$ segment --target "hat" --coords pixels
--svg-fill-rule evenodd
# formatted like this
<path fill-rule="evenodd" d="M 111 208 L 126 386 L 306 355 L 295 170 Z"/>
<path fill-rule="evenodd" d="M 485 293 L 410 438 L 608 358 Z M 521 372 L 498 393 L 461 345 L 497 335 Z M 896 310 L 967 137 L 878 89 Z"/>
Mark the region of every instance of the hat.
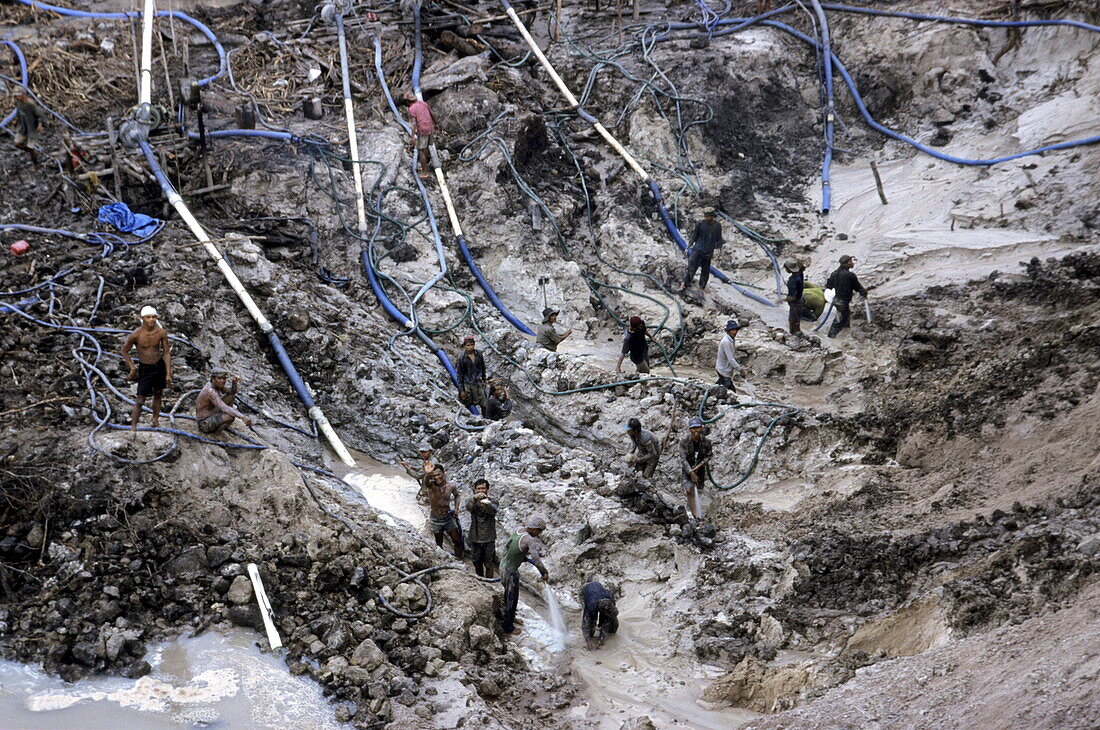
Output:
<path fill-rule="evenodd" d="M 463 339 L 463 344 L 467 343 L 468 342 L 476 342 L 475 336 L 471 335 L 466 335 Z"/>
<path fill-rule="evenodd" d="M 546 521 L 541 517 L 533 517 L 526 522 L 525 527 L 528 530 L 546 530 Z"/>
<path fill-rule="evenodd" d="M 704 422 L 698 417 L 691 417 L 688 422 L 688 427 L 691 428 L 702 427 Z"/>
<path fill-rule="evenodd" d="M 210 374 L 210 378 L 221 377 L 228 377 L 228 370 L 225 368 L 220 366 L 216 366 L 211 369 Z"/>
<path fill-rule="evenodd" d="M 637 418 L 631 418 L 627 423 L 626 429 L 629 431 L 640 431 L 641 427 L 640 420 Z"/>
<path fill-rule="evenodd" d="M 551 316 L 559 313 L 559 310 L 547 307 L 542 310 L 543 323 L 547 323 Z"/>
<path fill-rule="evenodd" d="M 154 306 L 149 305 L 145 305 L 140 311 L 140 315 L 139 316 L 143 318 L 151 315 L 155 317 L 158 316 L 158 313 Z"/>
<path fill-rule="evenodd" d="M 803 269 L 804 267 L 802 263 L 797 259 L 792 257 L 786 260 L 784 264 L 784 268 L 789 272 L 794 273 Z"/>
<path fill-rule="evenodd" d="M 430 443 L 426 442 L 422 442 L 418 445 L 417 450 L 419 452 L 432 452 L 433 449 Z"/>
<path fill-rule="evenodd" d="M 712 208 L 709 208 L 704 211 L 704 216 L 707 217 L 715 217 L 717 214 L 716 210 Z"/>
<path fill-rule="evenodd" d="M 724 331 L 737 330 L 742 328 L 741 324 L 735 319 L 729 319 L 725 324 Z"/>
<path fill-rule="evenodd" d="M 844 255 L 840 257 L 839 262 L 842 265 L 855 260 L 854 256 L 848 255 Z"/>
<path fill-rule="evenodd" d="M 630 317 L 629 322 L 629 327 L 639 328 L 644 326 L 644 322 L 642 318 L 636 315 Z"/>

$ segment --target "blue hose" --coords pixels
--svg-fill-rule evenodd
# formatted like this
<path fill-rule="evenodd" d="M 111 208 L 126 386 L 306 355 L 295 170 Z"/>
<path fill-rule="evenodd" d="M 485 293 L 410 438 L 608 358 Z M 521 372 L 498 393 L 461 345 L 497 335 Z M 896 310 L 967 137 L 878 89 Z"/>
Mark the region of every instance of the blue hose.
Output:
<path fill-rule="evenodd" d="M 501 301 L 493 288 L 486 278 L 473 258 L 464 236 L 460 235 L 456 239 L 459 251 L 464 260 L 475 279 L 493 305 L 498 309 L 502 316 L 520 331 L 531 336 L 535 335 L 529 326 L 516 317 Z"/>
<path fill-rule="evenodd" d="M 10 40 L 4 39 L 1 43 L 11 49 L 14 53 L 20 68 L 20 77 L 22 85 L 26 88 L 29 83 L 29 76 L 27 62 L 24 54 L 19 46 L 14 42 Z M 5 127 L 15 118 L 15 111 L 12 111 L 0 121 L 0 127 Z"/>
<path fill-rule="evenodd" d="M 892 17 L 903 18 L 921 21 L 932 21 L 983 27 L 1014 28 L 1045 26 L 1058 26 L 1073 27 L 1092 32 L 1100 32 L 1100 26 L 1088 24 L 1081 21 L 1063 19 L 1019 21 L 999 21 L 963 18 L 957 17 L 928 15 L 898 11 L 888 11 L 826 3 L 822 3 L 823 9 L 852 13 L 884 17 Z"/>
<path fill-rule="evenodd" d="M 197 81 L 200 86 L 208 85 L 226 72 L 227 66 L 226 52 L 217 37 L 210 28 L 201 22 L 185 13 L 177 11 L 155 11 L 155 17 L 172 17 L 191 24 L 211 42 L 219 57 L 219 67 L 218 72 L 211 76 Z M 61 7 L 40 2 L 36 0 L 17 0 L 22 4 L 42 10 L 49 11 L 65 16 L 83 18 L 94 18 L 120 20 L 139 20 L 143 17 L 141 12 L 90 12 Z"/>
<path fill-rule="evenodd" d="M 828 215 L 831 205 L 830 172 L 833 153 L 835 112 L 831 40 L 827 18 L 819 0 L 811 0 L 818 18 L 820 33 L 820 41 L 824 56 L 823 66 L 826 101 L 824 112 L 824 120 L 825 150 L 822 165 L 822 213 Z"/>

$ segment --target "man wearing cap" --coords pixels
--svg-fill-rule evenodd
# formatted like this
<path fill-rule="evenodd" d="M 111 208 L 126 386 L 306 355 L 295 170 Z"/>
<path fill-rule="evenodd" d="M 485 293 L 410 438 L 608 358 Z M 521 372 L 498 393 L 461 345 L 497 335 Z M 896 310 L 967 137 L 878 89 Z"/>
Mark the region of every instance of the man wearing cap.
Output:
<path fill-rule="evenodd" d="M 743 377 L 745 371 L 736 358 L 735 338 L 741 327 L 740 323 L 735 319 L 731 319 L 726 322 L 724 329 L 726 333 L 719 345 L 717 353 L 715 368 L 718 374 L 717 384 L 729 388 L 733 388 L 732 377 L 735 371 Z"/>
<path fill-rule="evenodd" d="M 459 383 L 459 398 L 462 403 L 468 406 L 479 406 L 483 415 L 486 410 L 486 394 L 485 385 L 487 378 L 485 361 L 481 353 L 477 351 L 475 338 L 471 335 L 467 335 L 463 341 L 463 354 L 459 356 L 455 364 Z"/>
<path fill-rule="evenodd" d="M 408 463 L 403 460 L 399 462 L 409 476 L 417 480 L 419 487 L 417 495 L 418 502 L 427 503 L 427 478 L 435 467 L 432 458 L 433 454 L 433 450 L 429 442 L 422 442 L 418 447 L 418 456 L 421 462 L 421 469 L 419 472 L 413 469 Z"/>
<path fill-rule="evenodd" d="M 650 366 L 648 360 L 648 343 L 649 337 L 646 326 L 642 318 L 638 316 L 631 316 L 628 323 L 628 328 L 624 338 L 621 353 L 616 364 L 615 373 L 621 373 L 624 359 L 629 356 L 638 373 L 645 374 L 650 373 Z"/>
<path fill-rule="evenodd" d="M 549 581 L 549 574 L 541 559 L 542 546 L 538 538 L 546 528 L 546 521 L 540 517 L 534 517 L 528 521 L 523 529 L 512 533 L 506 545 L 503 566 L 502 582 L 504 586 L 504 605 L 502 611 L 502 629 L 507 634 L 519 634 L 515 626 L 520 584 L 518 569 L 525 561 L 533 564 L 538 570 L 544 583 Z"/>
<path fill-rule="evenodd" d="M 137 381 L 137 392 L 131 415 L 131 428 L 135 433 L 146 398 L 152 395 L 153 427 L 158 428 L 163 389 L 172 385 L 172 369 L 171 346 L 167 330 L 158 324 L 158 315 L 155 308 L 147 305 L 140 310 L 141 325 L 126 338 L 121 349 L 122 359 L 129 369 L 128 381 Z M 132 348 L 137 348 L 138 365 L 132 361 L 129 353 Z"/>
<path fill-rule="evenodd" d="M 850 324 L 850 304 L 854 291 L 866 297 L 868 292 L 860 283 L 857 277 L 852 271 L 855 260 L 851 255 L 843 255 L 839 261 L 840 267 L 831 274 L 825 286 L 834 290 L 833 306 L 836 311 L 833 322 L 830 326 L 827 337 L 833 338 Z"/>
<path fill-rule="evenodd" d="M 499 561 L 495 550 L 496 532 L 497 500 L 489 496 L 489 481 L 480 477 L 474 484 L 474 495 L 467 501 L 466 506 L 471 516 L 468 534 L 471 550 L 471 556 L 476 574 L 482 577 L 493 579 L 496 565 Z"/>
<path fill-rule="evenodd" d="M 590 581 L 583 586 L 581 594 L 583 608 L 582 623 L 582 634 L 585 640 L 586 648 L 591 651 L 602 647 L 608 635 L 617 633 L 618 625 L 618 613 L 613 596 L 610 591 L 597 581 Z"/>
<path fill-rule="evenodd" d="M 788 292 L 785 299 L 789 306 L 788 320 L 790 334 L 797 334 L 801 333 L 801 322 L 803 307 L 803 299 L 805 282 L 804 277 L 804 267 L 802 263 L 793 257 L 785 261 L 784 268 L 790 275 L 787 281 Z"/>
<path fill-rule="evenodd" d="M 557 320 L 559 311 L 551 308 L 546 308 L 542 311 L 543 321 L 537 330 L 535 343 L 537 347 L 541 347 L 552 352 L 557 352 L 557 348 L 560 343 L 572 333 L 572 328 L 567 329 L 564 333 L 559 333 L 554 326 Z"/>
<path fill-rule="evenodd" d="M 703 424 L 700 418 L 694 417 L 688 421 L 689 433 L 680 440 L 680 448 L 682 483 L 690 513 L 697 519 L 701 517 L 696 498 L 698 489 L 703 486 L 709 473 L 709 464 L 713 451 L 712 443 L 703 433 Z"/>
<path fill-rule="evenodd" d="M 627 463 L 632 466 L 636 472 L 642 472 L 643 476 L 648 479 L 652 477 L 658 465 L 661 453 L 661 443 L 651 430 L 643 429 L 638 418 L 631 418 L 628 422 L 626 429 L 632 443 L 631 451 L 627 458 Z"/>
<path fill-rule="evenodd" d="M 234 376 L 231 384 L 227 389 L 228 372 L 223 368 L 213 368 L 209 381 L 200 392 L 196 401 L 195 414 L 198 427 L 202 433 L 216 437 L 236 419 L 240 419 L 246 426 L 252 426 L 252 421 L 234 408 L 240 377 Z"/>
<path fill-rule="evenodd" d="M 457 515 L 460 508 L 460 499 L 457 487 L 446 479 L 445 471 L 441 464 L 436 466 L 425 479 L 428 486 L 429 510 L 429 526 L 438 547 L 443 548 L 444 536 L 449 536 L 454 546 L 455 556 L 459 560 L 463 559 L 464 549 L 463 537 Z"/>
<path fill-rule="evenodd" d="M 701 289 L 705 290 L 709 279 L 712 260 L 715 250 L 722 247 L 724 243 L 722 236 L 721 224 L 715 220 L 715 214 L 714 210 L 708 210 L 704 215 L 704 220 L 697 223 L 692 236 L 692 244 L 686 253 L 688 260 L 687 272 L 678 290 L 683 291 L 692 281 L 697 270 L 699 271 L 699 284 Z"/>

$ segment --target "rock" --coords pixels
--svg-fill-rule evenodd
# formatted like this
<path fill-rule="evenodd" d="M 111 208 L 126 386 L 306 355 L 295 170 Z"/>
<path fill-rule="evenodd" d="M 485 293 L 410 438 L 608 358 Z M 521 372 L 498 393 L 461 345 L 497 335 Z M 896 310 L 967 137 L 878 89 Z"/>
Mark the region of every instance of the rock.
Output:
<path fill-rule="evenodd" d="M 325 666 L 327 671 L 332 673 L 335 675 L 341 675 L 344 669 L 348 667 L 349 663 L 345 657 L 338 655 L 330 658 Z"/>
<path fill-rule="evenodd" d="M 1100 535 L 1093 535 L 1082 540 L 1078 545 L 1078 551 L 1085 555 L 1092 556 L 1100 552 Z"/>
<path fill-rule="evenodd" d="M 222 545 L 217 545 L 210 547 L 207 551 L 207 564 L 210 569 L 215 570 L 225 563 L 231 558 L 233 551 L 233 547 Z"/>
<path fill-rule="evenodd" d="M 41 547 L 44 537 L 44 533 L 42 527 L 36 523 L 31 528 L 25 538 L 27 545 L 32 548 L 37 549 Z"/>
<path fill-rule="evenodd" d="M 351 684 L 360 687 L 369 685 L 372 677 L 372 672 L 364 668 L 355 666 L 346 666 L 341 671 L 341 676 Z"/>
<path fill-rule="evenodd" d="M 620 730 L 656 730 L 656 726 L 652 720 L 652 719 L 647 716 L 642 716 L 644 717 L 633 718 L 624 722 L 620 727 Z"/>
<path fill-rule="evenodd" d="M 181 579 L 195 578 L 207 571 L 207 558 L 205 548 L 200 545 L 195 545 L 185 549 L 178 555 L 170 560 L 165 566 L 165 574 L 174 576 Z"/>
<path fill-rule="evenodd" d="M 259 631 L 263 630 L 262 618 L 258 607 L 254 603 L 249 605 L 236 605 L 231 607 L 228 613 L 230 621 L 235 625 L 250 628 Z"/>
<path fill-rule="evenodd" d="M 227 593 L 227 600 L 232 604 L 237 605 L 241 605 L 249 603 L 252 597 L 252 585 L 250 579 L 244 575 L 238 575 L 233 580 Z"/>
<path fill-rule="evenodd" d="M 336 706 L 334 713 L 335 719 L 339 722 L 348 722 L 354 717 L 357 711 L 357 705 L 354 703 L 341 703 Z"/>
<path fill-rule="evenodd" d="M 122 672 L 123 676 L 130 679 L 137 679 L 148 675 L 152 670 L 151 664 L 144 660 L 137 660 L 126 667 Z"/>
<path fill-rule="evenodd" d="M 356 648 L 352 654 L 351 659 L 352 664 L 364 668 L 369 671 L 371 671 L 378 667 L 385 659 L 385 655 L 374 642 L 374 641 L 368 638 L 363 640 Z"/>
<path fill-rule="evenodd" d="M 487 650 L 493 647 L 495 640 L 495 635 L 491 630 L 485 627 L 476 624 L 469 627 L 468 633 L 471 648 L 478 650 Z"/>
<path fill-rule="evenodd" d="M 297 332 L 303 332 L 307 330 L 311 327 L 311 321 L 308 312 L 301 310 L 295 310 L 289 314 L 287 320 L 291 329 Z"/>
<path fill-rule="evenodd" d="M 501 689 L 496 680 L 490 677 L 486 677 L 479 682 L 478 687 L 478 691 L 481 696 L 489 699 L 493 699 L 497 697 L 501 694 Z"/>

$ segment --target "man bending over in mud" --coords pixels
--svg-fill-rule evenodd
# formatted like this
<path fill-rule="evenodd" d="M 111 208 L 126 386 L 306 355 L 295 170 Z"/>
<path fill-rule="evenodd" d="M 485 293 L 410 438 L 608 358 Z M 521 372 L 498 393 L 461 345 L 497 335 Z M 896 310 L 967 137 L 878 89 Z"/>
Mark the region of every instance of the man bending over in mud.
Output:
<path fill-rule="evenodd" d="M 462 560 L 464 552 L 463 538 L 457 516 L 460 504 L 460 500 L 457 487 L 446 479 L 444 467 L 437 464 L 427 477 L 430 511 L 429 524 L 437 545 L 442 549 L 445 534 L 450 537 L 454 545 L 456 558 Z M 453 510 L 450 505 L 453 500 Z"/>
<path fill-rule="evenodd" d="M 583 586 L 581 595 L 583 607 L 582 632 L 588 650 L 594 650 L 602 647 L 608 635 L 616 633 L 618 628 L 618 613 L 613 596 L 602 584 L 596 581 L 590 581 Z"/>
<path fill-rule="evenodd" d="M 213 368 L 210 380 L 203 388 L 196 401 L 195 414 L 199 430 L 205 434 L 220 438 L 220 433 L 238 418 L 248 426 L 252 426 L 252 421 L 234 408 L 240 378 L 234 376 L 230 388 L 226 387 L 228 372 L 221 368 Z"/>
<path fill-rule="evenodd" d="M 121 349 L 122 358 L 129 368 L 128 381 L 137 381 L 137 393 L 132 410 L 131 429 L 135 434 L 145 400 L 152 394 L 153 427 L 158 428 L 163 390 L 172 385 L 172 368 L 171 347 L 168 332 L 158 324 L 158 314 L 155 308 L 147 305 L 140 310 L 141 325 L 128 336 Z M 130 349 L 135 347 L 138 355 L 138 363 L 136 367 L 129 354 Z"/>

